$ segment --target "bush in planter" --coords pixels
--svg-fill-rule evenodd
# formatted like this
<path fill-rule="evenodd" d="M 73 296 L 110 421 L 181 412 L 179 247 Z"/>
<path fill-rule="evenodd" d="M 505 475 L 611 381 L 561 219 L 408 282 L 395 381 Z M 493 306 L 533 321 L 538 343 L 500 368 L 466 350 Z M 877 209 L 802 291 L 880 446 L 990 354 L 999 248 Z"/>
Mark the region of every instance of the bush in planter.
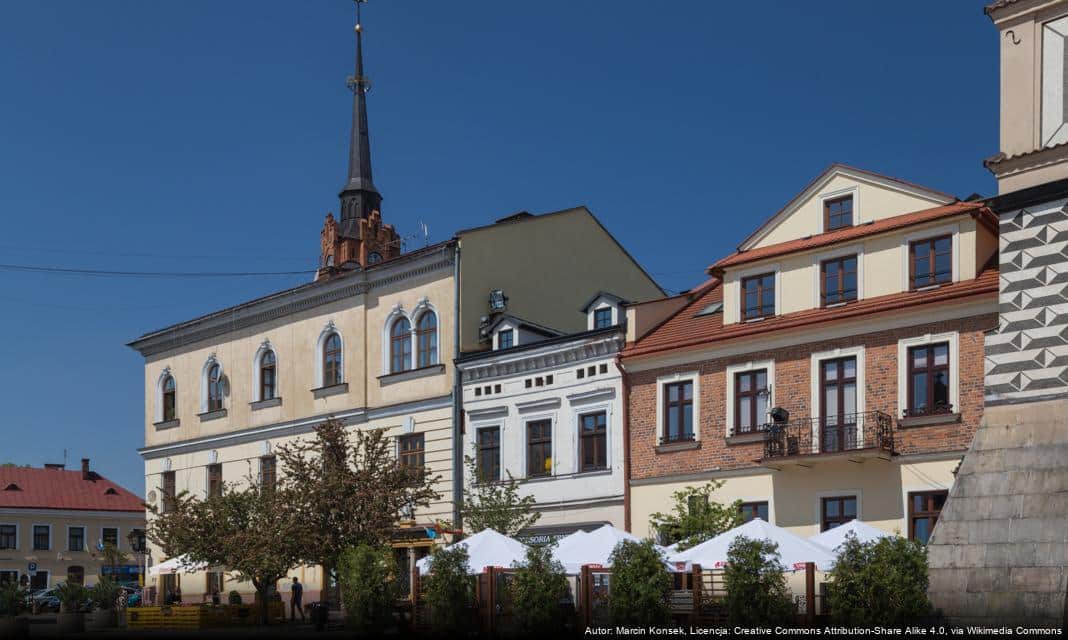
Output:
<path fill-rule="evenodd" d="M 468 574 L 469 568 L 467 550 L 459 545 L 451 549 L 435 549 L 430 559 L 431 571 L 425 580 L 425 600 L 430 608 L 432 625 L 437 632 L 442 633 L 463 631 L 464 624 L 467 620 L 468 609 L 473 600 L 473 582 Z"/>
<path fill-rule="evenodd" d="M 106 611 L 112 610 L 115 606 L 119 596 L 120 590 L 119 585 L 114 581 L 106 577 L 100 579 L 96 585 L 89 589 L 89 596 L 95 609 Z"/>
<path fill-rule="evenodd" d="M 341 554 L 338 566 L 338 576 L 341 586 L 341 594 L 349 625 L 360 633 L 391 626 L 392 614 L 399 592 L 396 582 L 397 564 L 390 548 L 361 544 Z"/>
<path fill-rule="evenodd" d="M 231 590 L 228 595 L 228 604 L 233 605 L 242 605 L 242 597 L 240 593 L 236 590 Z"/>
<path fill-rule="evenodd" d="M 840 547 L 836 564 L 830 573 L 827 597 L 832 619 L 837 623 L 862 626 L 891 625 L 898 626 L 918 621 L 929 615 L 931 608 L 926 595 L 928 584 L 927 548 L 916 542 L 898 536 L 890 537 L 867 543 L 860 542 L 851 534 Z"/>
<path fill-rule="evenodd" d="M 731 624 L 751 627 L 762 626 L 772 626 L 792 623 L 796 608 L 791 597 L 777 544 L 764 540 L 753 540 L 742 536 L 733 541 L 728 550 L 724 580 L 727 593 L 725 602 Z"/>
<path fill-rule="evenodd" d="M 670 621 L 670 596 L 673 585 L 673 580 L 664 563 L 660 552 L 651 541 L 635 542 L 624 540 L 617 545 L 610 556 L 612 572 L 609 582 L 609 606 L 613 622 L 618 625 L 649 627 L 663 625 Z"/>
<path fill-rule="evenodd" d="M 55 595 L 60 600 L 61 613 L 79 613 L 86 601 L 87 591 L 84 586 L 70 581 L 67 581 L 59 584 L 55 588 Z"/>
<path fill-rule="evenodd" d="M 514 615 L 520 632 L 556 635 L 562 633 L 564 620 L 561 609 L 561 601 L 569 595 L 569 587 L 564 568 L 552 555 L 552 545 L 547 545 L 542 547 L 532 546 L 528 547 L 524 562 L 516 567 L 515 575 L 510 584 Z"/>
<path fill-rule="evenodd" d="M 24 611 L 27 593 L 15 582 L 6 582 L 0 585 L 0 616 L 15 616 Z"/>

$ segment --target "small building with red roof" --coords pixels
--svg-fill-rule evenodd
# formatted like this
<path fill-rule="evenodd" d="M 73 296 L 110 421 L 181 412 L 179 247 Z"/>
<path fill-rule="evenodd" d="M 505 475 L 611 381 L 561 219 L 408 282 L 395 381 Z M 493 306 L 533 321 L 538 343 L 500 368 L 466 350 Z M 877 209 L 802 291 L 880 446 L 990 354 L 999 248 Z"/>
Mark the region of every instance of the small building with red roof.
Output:
<path fill-rule="evenodd" d="M 856 519 L 926 542 L 954 479 L 954 471 L 973 437 L 983 411 L 984 332 L 997 326 L 997 219 L 981 201 L 962 201 L 931 188 L 835 163 L 742 241 L 737 250 L 710 265 L 707 281 L 689 293 L 628 309 L 628 342 L 621 357 L 628 381 L 628 486 L 625 498 L 629 529 L 639 535 L 656 535 L 652 514 L 668 511 L 676 491 L 722 480 L 712 499 L 725 504 L 738 502 L 744 519 L 758 517 L 807 537 Z"/>
<path fill-rule="evenodd" d="M 69 470 L 62 464 L 47 464 L 41 467 L 0 466 L 0 582 L 15 580 L 35 589 L 43 589 L 68 580 L 92 586 L 104 574 L 124 582 L 137 582 L 141 564 L 138 552 L 144 548 L 145 510 L 142 498 L 92 470 L 87 459 L 82 459 L 80 469 Z M 117 561 L 104 550 L 112 546 L 126 557 Z"/>

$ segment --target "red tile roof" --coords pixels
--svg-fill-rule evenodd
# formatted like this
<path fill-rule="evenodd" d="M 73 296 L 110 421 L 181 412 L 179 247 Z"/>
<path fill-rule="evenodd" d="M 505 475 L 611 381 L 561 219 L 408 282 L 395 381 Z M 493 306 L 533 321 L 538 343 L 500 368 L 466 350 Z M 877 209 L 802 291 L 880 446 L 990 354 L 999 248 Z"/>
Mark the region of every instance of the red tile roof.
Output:
<path fill-rule="evenodd" d="M 957 202 L 952 204 L 919 211 L 841 229 L 825 233 L 731 254 L 709 267 L 708 272 L 715 274 L 727 267 L 822 247 L 895 230 L 908 226 L 937 220 L 963 214 L 969 214 L 997 231 L 997 217 L 982 202 Z"/>
<path fill-rule="evenodd" d="M 838 307 L 806 310 L 774 317 L 758 322 L 724 324 L 722 312 L 702 316 L 697 314 L 711 304 L 722 300 L 722 286 L 717 286 L 697 298 L 643 338 L 625 348 L 623 358 L 630 358 L 698 347 L 713 343 L 817 324 L 833 322 L 907 308 L 938 304 L 973 296 L 987 296 L 996 301 L 998 286 L 998 271 L 996 266 L 988 266 L 975 279 L 948 284 L 932 290 L 905 292 L 869 298 Z"/>
<path fill-rule="evenodd" d="M 143 512 L 145 508 L 142 499 L 111 481 L 91 471 L 89 480 L 83 479 L 81 470 L 68 470 L 16 467 L 0 467 L 0 508 L 22 508 L 107 511 Z M 13 483 L 18 489 L 9 488 Z"/>

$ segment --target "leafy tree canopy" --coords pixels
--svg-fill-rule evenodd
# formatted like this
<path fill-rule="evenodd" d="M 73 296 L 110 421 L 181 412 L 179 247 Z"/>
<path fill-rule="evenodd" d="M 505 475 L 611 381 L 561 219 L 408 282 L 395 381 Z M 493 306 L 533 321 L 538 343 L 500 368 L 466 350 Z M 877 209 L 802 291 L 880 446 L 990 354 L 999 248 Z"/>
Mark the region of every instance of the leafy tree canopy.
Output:
<path fill-rule="evenodd" d="M 522 531 L 534 525 L 540 518 L 541 514 L 533 510 L 536 502 L 532 495 L 519 496 L 518 481 L 508 472 L 506 481 L 479 481 L 480 473 L 474 458 L 465 455 L 465 462 L 470 480 L 464 489 L 464 501 L 463 514 L 465 531 L 472 534 L 490 528 L 504 535 L 514 537 Z"/>
<path fill-rule="evenodd" d="M 617 544 L 610 557 L 612 573 L 609 583 L 609 607 L 613 622 L 618 625 L 647 627 L 666 624 L 670 619 L 670 596 L 673 586 L 673 581 L 656 546 L 650 541 L 636 542 L 625 540 Z"/>
<path fill-rule="evenodd" d="M 753 540 L 742 536 L 735 539 L 728 548 L 727 565 L 724 574 L 725 588 L 727 592 L 726 603 L 729 618 L 733 624 L 752 627 L 759 626 L 771 626 L 790 623 L 796 611 L 788 586 L 777 544 L 767 540 Z"/>
<path fill-rule="evenodd" d="M 712 499 L 712 494 L 724 485 L 724 481 L 711 481 L 702 486 L 688 487 L 673 493 L 674 504 L 671 513 L 655 512 L 650 518 L 650 525 L 660 536 L 665 545 L 677 541 L 679 550 L 687 549 L 742 524 L 739 501 L 724 505 Z"/>
<path fill-rule="evenodd" d="M 828 595 L 832 619 L 843 624 L 868 626 L 875 625 L 897 626 L 917 621 L 930 613 L 931 607 L 926 595 L 928 584 L 928 567 L 926 547 L 916 542 L 897 536 L 861 544 L 852 533 L 839 549 L 837 561 L 829 576 Z"/>
<path fill-rule="evenodd" d="M 562 631 L 564 618 L 560 604 L 569 595 L 569 587 L 564 567 L 552 556 L 553 545 L 528 546 L 524 561 L 516 567 L 516 571 L 510 584 L 515 619 L 520 631 L 529 634 L 542 634 L 555 635 Z"/>

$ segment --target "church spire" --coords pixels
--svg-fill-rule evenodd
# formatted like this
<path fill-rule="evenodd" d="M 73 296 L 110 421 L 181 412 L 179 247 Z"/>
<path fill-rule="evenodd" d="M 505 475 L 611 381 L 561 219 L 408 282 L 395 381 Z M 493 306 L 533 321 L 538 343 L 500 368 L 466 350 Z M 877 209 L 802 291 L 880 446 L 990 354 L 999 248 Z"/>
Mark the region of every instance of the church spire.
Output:
<path fill-rule="evenodd" d="M 341 206 L 342 234 L 347 235 L 348 227 L 354 227 L 353 221 L 369 217 L 372 211 L 380 211 L 381 196 L 373 183 L 366 103 L 366 95 L 369 88 L 369 82 L 364 72 L 362 45 L 362 26 L 360 16 L 360 5 L 367 0 L 355 0 L 356 8 L 356 23 L 355 27 L 356 39 L 355 72 L 348 80 L 348 86 L 354 95 L 349 157 L 348 180 L 340 194 Z"/>

